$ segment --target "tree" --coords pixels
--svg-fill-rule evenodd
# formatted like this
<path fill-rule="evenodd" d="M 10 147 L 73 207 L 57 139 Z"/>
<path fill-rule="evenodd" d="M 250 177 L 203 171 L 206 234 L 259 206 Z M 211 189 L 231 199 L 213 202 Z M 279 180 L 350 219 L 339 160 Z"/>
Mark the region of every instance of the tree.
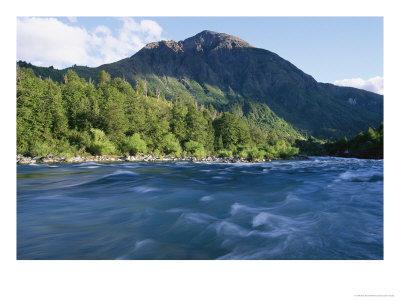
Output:
<path fill-rule="evenodd" d="M 66 83 L 62 87 L 62 98 L 66 112 L 70 129 L 88 130 L 91 126 L 89 121 L 90 117 L 90 103 L 86 95 L 86 85 L 85 81 L 81 80 L 75 72 L 69 69 L 66 74 Z"/>
<path fill-rule="evenodd" d="M 111 82 L 111 75 L 106 72 L 107 71 L 101 70 L 98 75 L 96 79 L 97 79 L 97 85 L 100 89 L 101 88 L 107 85 Z"/>
<path fill-rule="evenodd" d="M 171 111 L 171 116 L 170 120 L 171 128 L 172 133 L 177 137 L 180 142 L 182 142 L 186 140 L 187 139 L 187 135 L 186 116 L 188 112 L 187 108 L 184 104 L 180 103 L 176 103 L 173 107 Z"/>
<path fill-rule="evenodd" d="M 214 152 L 215 133 L 213 125 L 213 118 L 209 110 L 204 109 L 202 112 L 203 114 L 203 118 L 207 121 L 206 134 L 205 141 L 204 145 L 206 150 L 209 152 Z"/>
<path fill-rule="evenodd" d="M 189 104 L 187 113 L 186 117 L 187 139 L 189 140 L 196 141 L 204 145 L 206 143 L 207 137 L 207 133 L 208 123 L 206 119 L 203 117 L 202 111 L 201 113 L 194 104 Z"/>
<path fill-rule="evenodd" d="M 46 107 L 49 112 L 46 117 L 50 120 L 51 124 L 50 126 L 50 130 L 52 134 L 54 139 L 61 139 L 66 137 L 68 132 L 68 119 L 64 108 L 62 104 L 62 96 L 60 86 L 52 81 L 48 80 L 44 83 L 47 85 L 44 94 L 44 98 L 46 103 L 47 103 Z"/>
<path fill-rule="evenodd" d="M 267 138 L 254 119 L 250 125 L 243 117 L 227 112 L 222 114 L 217 112 L 211 104 L 208 110 L 203 104 L 198 109 L 196 99 L 185 99 L 181 91 L 174 103 L 167 101 L 158 89 L 155 94 L 140 80 L 134 90 L 128 82 L 120 78 L 111 79 L 111 75 L 102 70 L 97 77 L 97 85 L 86 81 L 70 69 L 64 74 L 64 83 L 58 83 L 48 79 L 43 80 L 37 77 L 32 70 L 21 68 L 17 70 L 17 150 L 19 154 L 36 155 L 62 153 L 70 155 L 90 153 L 97 154 L 146 153 L 150 151 L 154 154 L 164 153 L 179 156 L 183 147 L 186 153 L 197 157 L 201 157 L 211 153 L 226 156 L 232 155 L 257 159 L 265 154 L 275 157 L 282 157 L 295 153 L 296 149 L 276 135 L 275 130 L 269 127 Z M 355 147 L 383 147 L 383 125 L 378 131 L 370 129 L 350 142 Z M 245 114 L 251 111 L 251 116 L 262 114 L 256 107 L 233 104 L 224 108 Z M 219 105 L 219 109 L 225 106 Z"/>
<path fill-rule="evenodd" d="M 112 141 L 116 143 L 120 143 L 124 136 L 128 128 L 127 120 L 126 116 L 124 112 L 124 105 L 121 99 L 116 99 L 108 102 L 103 115 L 103 122 L 105 131 Z"/>
<path fill-rule="evenodd" d="M 213 125 L 214 125 L 216 141 L 218 144 L 218 139 L 221 137 L 224 149 L 232 150 L 236 150 L 236 146 L 241 145 L 247 145 L 251 143 L 250 131 L 246 123 L 238 117 L 230 113 L 226 112 L 220 117 L 214 120 Z"/>
<path fill-rule="evenodd" d="M 165 135 L 169 132 L 170 126 L 169 128 L 168 116 L 167 114 L 163 114 L 160 106 L 158 106 L 156 102 L 144 101 L 145 109 L 145 125 L 143 131 L 147 143 L 152 149 L 156 149 L 158 145 L 161 145 Z"/>

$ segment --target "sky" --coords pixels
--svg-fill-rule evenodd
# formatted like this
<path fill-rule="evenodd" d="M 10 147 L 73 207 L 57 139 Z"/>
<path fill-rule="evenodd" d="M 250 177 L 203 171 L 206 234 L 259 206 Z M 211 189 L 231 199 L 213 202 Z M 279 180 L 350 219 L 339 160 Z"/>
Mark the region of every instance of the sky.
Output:
<path fill-rule="evenodd" d="M 17 17 L 17 60 L 23 60 L 39 66 L 53 66 L 57 68 L 65 68 L 74 64 L 94 67 L 106 63 L 110 63 L 131 56 L 148 43 L 161 40 L 183 40 L 207 29 L 240 37 L 256 47 L 266 49 L 276 53 L 319 81 L 361 88 L 383 94 L 383 17 L 148 17 L 144 18 L 138 17 Z"/>

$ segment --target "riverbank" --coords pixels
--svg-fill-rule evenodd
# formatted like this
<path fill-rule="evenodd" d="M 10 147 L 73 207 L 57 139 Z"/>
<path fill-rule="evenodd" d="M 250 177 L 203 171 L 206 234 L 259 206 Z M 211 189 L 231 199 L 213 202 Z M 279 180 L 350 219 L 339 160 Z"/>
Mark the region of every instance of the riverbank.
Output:
<path fill-rule="evenodd" d="M 338 157 L 349 158 L 368 159 L 383 159 L 383 149 L 376 150 L 374 149 L 372 150 L 367 150 L 355 152 L 347 152 L 349 151 L 339 152 L 334 155 Z"/>
<path fill-rule="evenodd" d="M 73 163 L 96 162 L 157 162 L 155 161 L 166 162 L 180 161 L 199 162 L 211 162 L 234 163 L 250 163 L 269 162 L 277 159 L 259 159 L 253 160 L 237 157 L 224 157 L 208 156 L 203 158 L 189 157 L 156 156 L 152 155 L 121 156 L 115 155 L 87 156 L 77 156 L 68 158 L 62 157 L 55 157 L 51 155 L 48 155 L 44 157 L 25 157 L 17 154 L 17 164 L 22 165 L 49 163 Z M 308 156 L 297 155 L 290 159 L 308 159 Z"/>

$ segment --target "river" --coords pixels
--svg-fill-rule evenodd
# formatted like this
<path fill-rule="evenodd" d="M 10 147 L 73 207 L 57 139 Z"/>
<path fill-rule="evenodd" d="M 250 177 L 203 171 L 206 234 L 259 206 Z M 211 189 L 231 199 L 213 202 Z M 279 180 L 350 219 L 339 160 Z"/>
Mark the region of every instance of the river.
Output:
<path fill-rule="evenodd" d="M 383 160 L 366 160 L 347 158 L 312 157 L 307 160 L 289 160 L 247 164 L 173 162 L 52 164 L 24 165 L 17 166 L 17 259 L 98 259 L 257 259 L 306 260 L 383 259 Z"/>

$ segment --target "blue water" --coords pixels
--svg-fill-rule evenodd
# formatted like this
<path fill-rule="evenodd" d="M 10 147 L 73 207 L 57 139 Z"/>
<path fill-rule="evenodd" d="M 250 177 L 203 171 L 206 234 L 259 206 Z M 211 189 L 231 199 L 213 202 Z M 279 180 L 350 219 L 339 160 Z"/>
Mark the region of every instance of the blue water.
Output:
<path fill-rule="evenodd" d="M 109 164 L 91 163 L 17 166 L 17 259 L 383 259 L 383 161 L 317 157 L 308 160 L 247 164 L 200 163 L 115 163 Z"/>

